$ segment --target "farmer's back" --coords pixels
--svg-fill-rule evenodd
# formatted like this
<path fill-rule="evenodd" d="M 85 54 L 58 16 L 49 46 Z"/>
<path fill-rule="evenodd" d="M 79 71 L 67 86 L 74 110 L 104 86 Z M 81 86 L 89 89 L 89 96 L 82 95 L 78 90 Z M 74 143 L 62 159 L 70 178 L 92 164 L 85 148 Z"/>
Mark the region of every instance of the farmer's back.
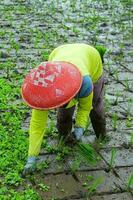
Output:
<path fill-rule="evenodd" d="M 102 74 L 102 63 L 100 55 L 98 51 L 93 47 L 89 45 L 81 43 L 77 43 L 75 44 L 68 44 L 60 46 L 53 50 L 49 57 L 49 60 L 54 61 L 66 61 L 76 65 L 79 69 L 81 71 L 82 75 L 86 75 L 89 74 L 92 79 L 93 82 L 95 83 L 99 78 Z"/>

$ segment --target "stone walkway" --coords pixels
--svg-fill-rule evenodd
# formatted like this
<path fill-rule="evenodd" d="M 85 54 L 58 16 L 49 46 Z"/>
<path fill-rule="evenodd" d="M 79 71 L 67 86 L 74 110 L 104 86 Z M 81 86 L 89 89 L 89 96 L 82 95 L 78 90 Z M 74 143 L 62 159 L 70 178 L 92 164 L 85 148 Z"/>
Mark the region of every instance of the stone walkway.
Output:
<path fill-rule="evenodd" d="M 11 65 L 4 70 L 0 68 L 0 76 L 7 75 L 12 75 L 14 72 L 22 77 L 32 67 L 47 59 L 49 52 L 59 45 L 64 43 L 79 42 L 84 42 L 90 44 L 100 44 L 107 47 L 107 52 L 105 58 L 104 70 L 106 79 L 105 96 L 105 104 L 107 120 L 107 130 L 108 134 L 111 138 L 110 142 L 101 147 L 98 155 L 102 158 L 95 167 L 82 165 L 75 174 L 75 177 L 71 175 L 70 165 L 73 159 L 67 156 L 64 162 L 58 161 L 56 153 L 50 153 L 42 149 L 38 163 L 44 163 L 46 166 L 45 160 L 49 160 L 48 168 L 41 167 L 41 170 L 35 174 L 34 178 L 25 180 L 37 191 L 42 199 L 47 200 L 125 200 L 129 200 L 133 199 L 133 184 L 129 189 L 128 184 L 129 178 L 133 172 L 133 140 L 131 134 L 133 138 L 133 70 L 131 57 L 133 56 L 132 45 L 132 13 L 133 7 L 130 0 L 125 1 L 121 0 L 115 1 L 103 0 L 65 1 L 61 0 L 45 1 L 39 0 L 29 1 L 19 0 L 15 1 L 5 0 L 0 0 L 0 25 L 1 23 L 0 40 L 1 55 L 0 61 L 4 63 L 8 58 Z M 92 196 L 89 195 L 89 189 L 97 178 L 102 179 Z M 88 132 L 84 139 L 87 142 L 92 142 L 95 136 L 91 127 L 89 127 Z M 111 163 L 112 148 L 116 150 L 116 158 L 112 170 L 109 171 L 110 161 Z M 29 118 L 22 124 L 25 129 L 29 126 Z M 49 139 L 54 141 L 54 148 L 58 140 L 53 135 Z M 50 141 L 49 148 L 53 146 Z"/>

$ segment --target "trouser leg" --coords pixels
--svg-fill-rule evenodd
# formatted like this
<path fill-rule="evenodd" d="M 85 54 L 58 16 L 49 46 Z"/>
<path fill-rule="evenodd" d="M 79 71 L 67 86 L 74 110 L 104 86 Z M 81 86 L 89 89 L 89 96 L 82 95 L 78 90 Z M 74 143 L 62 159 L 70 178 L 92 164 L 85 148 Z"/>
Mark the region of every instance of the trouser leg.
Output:
<path fill-rule="evenodd" d="M 106 134 L 106 122 L 104 109 L 103 98 L 104 93 L 103 88 L 104 84 L 104 80 L 103 75 L 94 85 L 94 91 L 93 89 L 94 94 L 93 101 L 93 109 L 91 110 L 90 117 L 93 128 L 97 137 L 98 138 L 102 136 L 103 138 Z"/>
<path fill-rule="evenodd" d="M 66 108 L 59 108 L 57 112 L 57 128 L 60 135 L 65 137 L 71 133 L 72 125 L 72 119 L 75 107 L 74 105 L 73 107 L 65 109 Z"/>

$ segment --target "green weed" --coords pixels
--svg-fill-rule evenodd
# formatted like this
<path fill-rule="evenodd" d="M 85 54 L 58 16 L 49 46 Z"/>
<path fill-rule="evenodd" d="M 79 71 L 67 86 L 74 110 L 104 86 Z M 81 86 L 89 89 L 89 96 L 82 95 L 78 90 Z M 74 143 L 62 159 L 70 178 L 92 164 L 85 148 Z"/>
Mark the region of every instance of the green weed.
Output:
<path fill-rule="evenodd" d="M 20 185 L 21 181 L 22 183 L 22 180 L 20 176 L 17 172 L 9 172 L 5 177 L 5 182 L 4 183 L 8 185 L 13 185 L 17 186 Z"/>
<path fill-rule="evenodd" d="M 41 190 L 45 191 L 49 191 L 50 190 L 50 186 L 48 186 L 42 183 L 38 184 L 38 185 L 40 189 Z"/>
<path fill-rule="evenodd" d="M 63 147 L 61 148 L 63 149 L 58 149 L 58 147 L 56 151 L 57 153 L 56 160 L 59 161 L 63 160 L 66 156 L 70 155 L 71 151 L 69 147 L 65 146 Z"/>
<path fill-rule="evenodd" d="M 42 163 L 37 164 L 37 170 L 42 170 L 43 168 L 43 170 L 48 168 L 50 163 L 47 159 L 46 161 L 40 162 Z"/>
<path fill-rule="evenodd" d="M 133 117 L 129 116 L 128 115 L 126 122 L 126 126 L 128 127 L 132 127 L 133 125 Z"/>
<path fill-rule="evenodd" d="M 20 44 L 19 43 L 12 39 L 11 38 L 10 44 L 12 49 L 15 49 L 16 53 L 18 52 L 20 48 Z"/>
<path fill-rule="evenodd" d="M 70 166 L 71 173 L 74 174 L 75 174 L 75 173 L 79 168 L 81 163 L 81 159 L 80 159 L 77 157 L 72 163 Z"/>

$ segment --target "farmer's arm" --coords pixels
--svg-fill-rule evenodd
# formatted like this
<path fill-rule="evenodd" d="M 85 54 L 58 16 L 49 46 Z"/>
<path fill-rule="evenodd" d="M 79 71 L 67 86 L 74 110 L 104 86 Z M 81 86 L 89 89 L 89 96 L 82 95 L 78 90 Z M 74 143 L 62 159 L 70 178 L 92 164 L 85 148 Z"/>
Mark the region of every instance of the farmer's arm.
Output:
<path fill-rule="evenodd" d="M 84 98 L 79 98 L 78 108 L 76 116 L 76 122 L 75 126 L 77 127 L 81 127 L 85 129 L 87 125 L 88 121 L 88 119 L 90 112 L 92 109 L 92 108 L 93 92 L 93 90 L 90 95 Z"/>
<path fill-rule="evenodd" d="M 32 112 L 31 120 L 30 122 L 29 139 L 29 149 L 28 156 L 37 156 L 39 154 L 40 150 L 40 149 L 42 142 L 43 137 L 46 126 L 47 121 L 48 111 L 44 111 L 38 110 L 33 109 Z"/>

